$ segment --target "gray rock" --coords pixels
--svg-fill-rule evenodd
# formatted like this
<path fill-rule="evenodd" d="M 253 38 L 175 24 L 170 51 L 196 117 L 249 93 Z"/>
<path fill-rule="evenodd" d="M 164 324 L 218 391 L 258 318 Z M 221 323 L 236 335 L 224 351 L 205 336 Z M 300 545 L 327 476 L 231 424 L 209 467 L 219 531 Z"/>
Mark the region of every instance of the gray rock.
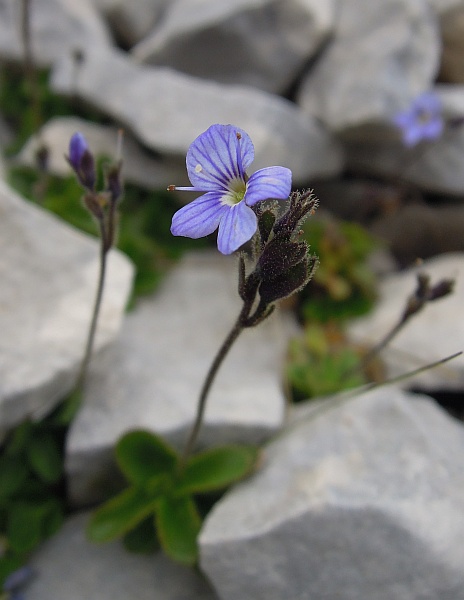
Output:
<path fill-rule="evenodd" d="M 379 300 L 373 312 L 351 323 L 349 327 L 349 334 L 352 339 L 367 344 L 375 344 L 381 340 L 399 319 L 404 309 L 407 298 L 413 293 L 416 287 L 416 273 L 424 272 L 430 275 L 432 284 L 444 278 L 456 279 L 454 293 L 427 305 L 422 312 L 412 317 L 410 321 L 381 354 L 381 358 L 385 361 L 388 377 L 393 377 L 413 370 L 439 360 L 464 349 L 464 322 L 462 318 L 462 309 L 464 298 L 464 253 L 442 255 L 425 261 L 420 267 L 389 276 L 382 282 L 379 292 Z M 404 385 L 418 388 L 429 391 L 436 390 L 449 390 L 462 391 L 464 387 L 464 357 L 461 356 L 443 365 L 404 381 Z"/>
<path fill-rule="evenodd" d="M 387 119 L 404 104 L 430 86 L 437 71 L 440 51 L 440 44 L 437 19 L 426 2 L 422 0 L 340 0 L 336 35 L 304 79 L 298 95 L 298 102 L 308 113 L 320 119 L 330 128 L 338 131 L 362 125 L 369 122 Z"/>
<path fill-rule="evenodd" d="M 463 53 L 464 16 L 464 2 L 462 2 L 452 10 L 445 11 L 440 21 L 443 45 L 440 74 L 440 80 L 446 82 L 457 83 L 464 84 L 464 77 L 463 70 L 464 66 Z"/>
<path fill-rule="evenodd" d="M 71 54 L 75 50 L 85 51 L 90 47 L 111 45 L 111 40 L 108 30 L 93 4 L 92 0 L 81 0 L 77 3 L 73 0 L 34 0 L 30 2 L 31 18 L 31 30 L 32 34 L 31 43 L 34 61 L 38 66 L 50 66 L 59 56 Z M 0 0 L 0 58 L 8 60 L 22 61 L 24 56 L 21 23 L 23 2 L 16 0 Z"/>
<path fill-rule="evenodd" d="M 363 138 L 357 137 L 346 142 L 346 153 L 350 168 L 355 171 L 403 180 L 416 185 L 425 190 L 435 192 L 462 196 L 464 192 L 464 173 L 462 167 L 464 156 L 464 126 L 449 126 L 439 139 L 422 143 L 412 148 L 407 148 L 402 143 L 399 135 L 390 125 L 390 129 L 380 128 L 372 129 L 369 136 Z M 442 100 L 444 118 L 448 121 L 464 118 L 464 85 L 438 85 L 433 89 Z"/>
<path fill-rule="evenodd" d="M 69 57 L 63 57 L 52 74 L 52 86 L 55 91 L 65 94 L 76 93 L 132 130 L 141 141 L 153 150 L 170 155 L 184 156 L 191 142 L 213 123 L 230 123 L 242 127 L 252 137 L 257 155 L 252 169 L 273 165 L 282 165 L 293 169 L 294 182 L 306 182 L 314 177 L 332 175 L 340 171 L 342 164 L 340 147 L 315 120 L 305 115 L 288 101 L 245 86 L 228 86 L 204 81 L 172 71 L 168 68 L 147 67 L 135 65 L 122 53 L 100 49 L 88 54 L 81 66 L 77 80 L 73 75 L 73 65 Z"/>
<path fill-rule="evenodd" d="M 213 253 L 188 255 L 170 275 L 157 295 L 141 302 L 127 317 L 119 341 L 94 361 L 88 381 L 84 406 L 69 430 L 66 454 L 66 467 L 70 500 L 72 504 L 80 506 L 99 500 L 114 486 L 112 449 L 120 435 L 133 428 L 148 428 L 162 435 L 179 450 L 184 446 L 194 417 L 200 388 L 213 359 L 239 312 L 241 305 L 236 289 L 236 260 Z M 280 373 L 286 340 L 285 330 L 277 315 L 254 330 L 245 330 L 237 341 L 219 372 L 209 398 L 199 446 L 208 446 L 230 442 L 259 443 L 275 432 L 283 423 L 285 402 L 281 387 Z"/>
<path fill-rule="evenodd" d="M 464 474 L 461 458 L 464 447 L 464 429 L 426 397 L 409 395 L 393 388 L 386 388 L 345 401 L 326 399 L 320 407 L 311 406 L 308 415 L 304 407 L 293 419 L 297 422 L 266 448 L 262 466 L 258 473 L 229 492 L 217 503 L 207 518 L 200 536 L 201 566 L 223 600 L 272 600 L 313 598 L 319 600 L 393 600 L 464 600 L 464 586 L 462 537 L 464 533 Z"/>
<path fill-rule="evenodd" d="M 96 290 L 99 256 L 99 245 L 97 241 L 71 227 L 37 206 L 25 201 L 0 181 L 0 230 L 1 250 L 0 271 L 2 283 L 0 305 L 0 328 L 3 334 L 0 349 L 0 434 L 27 417 L 41 417 L 71 390 L 82 358 Z M 109 257 L 107 281 L 96 340 L 96 350 L 101 349 L 114 339 L 119 329 L 132 281 L 133 267 L 125 256 L 114 250 Z"/>
<path fill-rule="evenodd" d="M 425 259 L 444 253 L 455 252 L 464 252 L 464 203 L 457 203 L 439 204 L 435 206 L 418 202 L 395 207 L 391 212 L 380 215 L 369 227 L 374 236 L 384 241 L 401 267 L 410 267 L 418 258 Z"/>
<path fill-rule="evenodd" d="M 197 572 L 192 569 L 175 564 L 160 553 L 150 556 L 137 555 L 128 553 L 119 542 L 101 545 L 92 544 L 86 540 L 85 529 L 90 514 L 83 513 L 71 517 L 58 534 L 44 544 L 31 558 L 30 564 L 35 573 L 34 579 L 24 590 L 25 596 L 30 600 L 85 600 L 89 599 L 108 600 L 127 600 L 133 598 L 141 600 L 215 600 L 215 594 Z"/>
<path fill-rule="evenodd" d="M 443 42 L 443 48 L 440 72 L 440 77 L 441 81 L 449 82 L 464 83 L 462 51 L 463 51 L 462 38 L 464 27 L 464 7 L 459 7 L 458 9 L 447 11 L 441 20 L 441 30 Z"/>
<path fill-rule="evenodd" d="M 99 125 L 73 117 L 58 117 L 49 121 L 40 131 L 38 135 L 30 139 L 15 159 L 16 163 L 29 166 L 36 166 L 36 152 L 40 144 L 45 144 L 50 150 L 48 169 L 52 173 L 59 176 L 66 177 L 71 174 L 71 169 L 65 157 L 69 151 L 69 142 L 71 137 L 76 131 L 80 131 L 86 138 L 92 152 L 97 156 L 114 157 L 117 149 L 118 131 L 116 127 Z M 151 189 L 161 189 L 166 190 L 167 185 L 174 182 L 178 185 L 189 185 L 184 161 L 180 160 L 156 158 L 145 150 L 128 134 L 124 133 L 122 152 L 123 164 L 122 177 L 127 181 Z"/>
<path fill-rule="evenodd" d="M 165 16 L 153 33 L 137 45 L 133 50 L 134 57 L 143 62 L 171 67 L 182 72 L 223 83 L 246 84 L 271 92 L 282 92 L 292 85 L 306 63 L 319 48 L 330 32 L 334 21 L 335 3 L 331 0 L 322 3 L 315 0 L 211 0 L 180 0 L 170 4 Z"/>
<path fill-rule="evenodd" d="M 445 15 L 448 11 L 452 11 L 457 8 L 463 8 L 464 4 L 463 0 L 428 0 L 429 3 L 434 11 L 440 16 Z"/>
<path fill-rule="evenodd" d="M 162 16 L 167 0 L 131 0 L 130 4 L 124 0 L 92 0 L 108 21 L 117 38 L 128 47 L 132 46 L 149 34 L 157 21 Z"/>

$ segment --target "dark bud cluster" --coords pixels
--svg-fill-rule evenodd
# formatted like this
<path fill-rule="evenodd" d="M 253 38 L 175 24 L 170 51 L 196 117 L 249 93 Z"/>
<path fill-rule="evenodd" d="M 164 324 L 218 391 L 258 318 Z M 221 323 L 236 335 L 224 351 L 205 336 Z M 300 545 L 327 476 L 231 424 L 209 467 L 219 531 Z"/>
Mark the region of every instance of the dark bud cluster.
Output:
<path fill-rule="evenodd" d="M 307 284 L 313 275 L 318 264 L 317 258 L 311 254 L 308 243 L 301 239 L 301 224 L 310 215 L 314 213 L 318 203 L 312 192 L 307 191 L 291 193 L 288 209 L 282 216 L 277 215 L 277 205 L 265 208 L 257 206 L 258 230 L 255 253 L 255 268 L 247 277 L 245 273 L 245 261 L 241 258 L 241 274 L 239 286 L 239 292 L 245 303 L 252 304 L 259 297 L 257 308 L 244 325 L 253 326 L 268 316 L 273 309 L 274 303 L 299 291 Z"/>
<path fill-rule="evenodd" d="M 424 273 L 419 273 L 417 277 L 417 284 L 416 289 L 412 295 L 408 298 L 402 318 L 402 323 L 418 312 L 429 302 L 435 301 L 448 295 L 453 292 L 455 281 L 451 279 L 443 279 L 434 285 L 432 286 L 430 282 L 430 277 Z"/>
<path fill-rule="evenodd" d="M 123 188 L 121 173 L 122 161 L 119 160 L 105 169 L 105 185 L 102 191 L 96 191 L 96 183 L 97 177 L 95 159 L 89 148 L 85 137 L 77 131 L 71 138 L 69 146 L 69 154 L 66 158 L 74 171 L 79 182 L 85 190 L 83 201 L 85 207 L 98 222 L 104 249 L 107 251 L 114 244 L 117 225 L 117 205 L 122 196 Z"/>

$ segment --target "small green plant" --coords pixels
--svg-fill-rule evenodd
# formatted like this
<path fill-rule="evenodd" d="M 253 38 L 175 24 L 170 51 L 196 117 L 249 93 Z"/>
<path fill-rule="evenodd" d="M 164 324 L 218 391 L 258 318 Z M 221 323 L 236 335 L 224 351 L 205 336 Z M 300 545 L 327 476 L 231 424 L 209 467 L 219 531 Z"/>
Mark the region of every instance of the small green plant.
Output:
<path fill-rule="evenodd" d="M 356 369 L 360 359 L 360 349 L 349 344 L 340 328 L 334 324 L 326 325 L 315 323 L 309 323 L 305 326 L 303 334 L 290 342 L 286 372 L 287 378 L 293 390 L 294 401 L 298 401 L 332 394 L 344 389 L 355 387 L 365 383 L 364 375 Z"/>
<path fill-rule="evenodd" d="M 238 270 L 238 292 L 243 304 L 235 322 L 213 359 L 200 391 L 194 421 L 182 453 L 178 453 L 160 437 L 147 431 L 128 432 L 116 445 L 116 461 L 130 486 L 97 510 L 88 528 L 89 537 L 95 541 L 108 541 L 124 535 L 128 547 L 137 549 L 141 537 L 141 549 L 154 546 L 156 535 L 166 555 L 182 563 L 195 564 L 198 556 L 197 539 L 202 519 L 193 496 L 219 491 L 250 473 L 257 462 L 258 451 L 253 447 L 233 445 L 217 447 L 199 453 L 195 452 L 210 390 L 219 369 L 236 340 L 244 330 L 257 326 L 273 313 L 277 301 L 289 297 L 307 284 L 317 267 L 317 259 L 310 253 L 308 244 L 299 237 L 300 226 L 307 216 L 313 214 L 317 201 L 310 191 L 291 193 L 291 172 L 283 167 L 265 168 L 248 177 L 244 169 L 252 162 L 254 153 L 251 140 L 245 132 L 231 125 L 213 125 L 193 142 L 187 154 L 187 165 L 190 181 L 198 186 L 191 188 L 176 188 L 181 190 L 205 191 L 204 195 L 178 211 L 172 219 L 171 232 L 175 235 L 197 239 L 208 235 L 218 228 L 218 248 L 222 254 L 231 254 L 250 240 L 252 250 L 251 258 L 239 253 Z M 271 197 L 288 201 L 286 211 L 281 215 L 276 201 L 267 206 L 259 204 Z"/>
<path fill-rule="evenodd" d="M 0 589 L 7 576 L 26 562 L 29 554 L 43 541 L 59 529 L 64 518 L 65 510 L 63 487 L 63 456 L 64 428 L 56 424 L 51 417 L 39 422 L 25 421 L 10 433 L 4 443 L 0 455 Z"/>
<path fill-rule="evenodd" d="M 249 474 L 256 463 L 257 449 L 251 447 L 234 445 L 219 447 L 194 455 L 186 460 L 158 436 L 144 430 L 136 430 L 128 433 L 121 438 L 115 448 L 116 461 L 129 484 L 126 489 L 103 505 L 95 512 L 88 526 L 88 535 L 94 542 L 107 542 L 123 536 L 125 546 L 132 551 L 142 552 L 155 548 L 157 538 L 165 553 L 173 559 L 186 564 L 194 564 L 197 559 L 197 537 L 201 524 L 201 517 L 194 498 L 195 495 L 221 490 Z"/>
<path fill-rule="evenodd" d="M 9 68 L 2 69 L 0 73 L 0 112 L 16 135 L 14 140 L 6 152 L 10 155 L 16 154 L 32 134 L 37 134 L 37 116 L 34 112 L 35 106 L 31 99 L 30 85 L 25 76 L 24 69 L 10 65 Z M 43 68 L 37 72 L 38 91 L 42 115 L 44 122 L 56 116 L 80 116 L 94 122 L 104 122 L 100 114 L 96 111 L 58 95 L 52 92 L 48 84 L 49 70 Z"/>
<path fill-rule="evenodd" d="M 365 260 L 376 246 L 376 242 L 372 236 L 358 224 L 331 220 L 316 220 L 310 219 L 303 226 L 304 238 L 310 242 L 312 250 L 319 257 L 320 265 L 314 276 L 310 290 L 303 290 L 300 295 L 300 312 L 304 321 L 315 321 L 325 323 L 332 320 L 340 321 L 366 313 L 372 307 L 376 297 L 375 286 L 375 277 Z"/>
<path fill-rule="evenodd" d="M 311 288 L 302 290 L 299 297 L 298 311 L 304 326 L 304 333 L 290 342 L 286 370 L 294 401 L 327 395 L 365 383 L 364 374 L 356 368 L 360 360 L 360 349 L 349 344 L 343 333 L 343 326 L 346 319 L 363 314 L 371 308 L 375 300 L 375 277 L 365 261 L 377 242 L 358 224 L 325 219 L 313 219 L 303 223 L 303 236 L 311 243 L 311 248 L 319 258 L 321 264 L 314 275 Z"/>

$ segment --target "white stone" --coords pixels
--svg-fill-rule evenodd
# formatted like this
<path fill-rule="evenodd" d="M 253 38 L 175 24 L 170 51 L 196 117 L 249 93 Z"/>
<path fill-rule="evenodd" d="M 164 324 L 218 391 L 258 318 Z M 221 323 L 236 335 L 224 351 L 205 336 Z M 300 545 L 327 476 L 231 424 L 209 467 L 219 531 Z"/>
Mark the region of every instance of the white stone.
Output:
<path fill-rule="evenodd" d="M 29 563 L 35 574 L 30 584 L 22 590 L 29 600 L 48 600 L 52 598 L 66 600 L 128 600 L 133 597 L 139 600 L 213 600 L 218 599 L 205 580 L 192 569 L 175 563 L 164 556 L 161 552 L 146 556 L 127 552 L 119 541 L 109 544 L 93 544 L 86 539 L 85 529 L 91 513 L 81 513 L 70 518 L 59 532 L 34 553 Z"/>
<path fill-rule="evenodd" d="M 125 0 L 93 0 L 98 9 L 101 11 L 108 21 L 117 38 L 130 47 L 139 41 L 151 31 L 156 22 L 162 15 L 168 0 L 133 0 L 129 3 Z"/>
<path fill-rule="evenodd" d="M 461 458 L 464 450 L 464 429 L 427 397 L 410 395 L 393 388 L 385 388 L 344 402 L 328 399 L 298 410 L 290 427 L 265 449 L 260 471 L 228 492 L 215 506 L 207 518 L 200 536 L 200 564 L 222 600 L 334 599 L 355 600 L 463 600 L 464 471 Z"/>
<path fill-rule="evenodd" d="M 428 0 L 434 11 L 440 16 L 444 15 L 448 12 L 453 10 L 457 8 L 464 8 L 464 0 Z"/>
<path fill-rule="evenodd" d="M 116 156 L 118 140 L 118 129 L 113 126 L 98 125 L 76 117 L 56 117 L 45 124 L 37 135 L 30 139 L 15 159 L 16 163 L 29 166 L 35 166 L 36 162 L 35 158 L 37 150 L 41 144 L 45 144 L 49 150 L 49 157 L 48 170 L 55 175 L 66 177 L 73 173 L 65 157 L 69 152 L 69 142 L 72 135 L 78 131 L 84 135 L 92 152 L 96 156 L 103 156 L 110 159 Z M 189 185 L 184 161 L 155 158 L 147 152 L 131 136 L 124 132 L 122 150 L 123 167 L 122 174 L 124 180 L 151 189 L 166 189 L 169 184 L 174 182 L 178 185 Z"/>
<path fill-rule="evenodd" d="M 72 389 L 82 359 L 96 291 L 99 257 L 99 243 L 36 206 L 24 200 L 0 181 L 0 271 L 2 283 L 0 295 L 0 328 L 2 332 L 0 347 L 0 434 L 27 417 L 41 417 Z M 95 344 L 96 351 L 100 350 L 115 338 L 119 329 L 132 282 L 133 268 L 128 259 L 116 250 L 109 255 L 108 273 Z"/>
<path fill-rule="evenodd" d="M 425 141 L 414 147 L 408 148 L 403 145 L 399 134 L 390 124 L 390 128 L 380 127 L 371 129 L 369 135 L 353 137 L 345 142 L 346 154 L 349 165 L 352 170 L 370 174 L 398 178 L 414 184 L 425 190 L 462 196 L 464 192 L 464 171 L 462 167 L 464 159 L 464 126 L 447 126 L 442 136 L 438 140 Z M 445 121 L 464 118 L 464 85 L 438 85 L 433 89 L 442 100 Z"/>
<path fill-rule="evenodd" d="M 68 55 L 79 49 L 85 54 L 89 47 L 106 46 L 112 44 L 109 32 L 91 0 L 31 0 L 30 6 L 31 44 L 34 62 L 42 67 L 51 65 L 59 56 Z M 0 56 L 4 59 L 22 61 L 24 57 L 24 48 L 22 36 L 22 7 L 24 3 L 18 0 L 0 0 Z"/>
<path fill-rule="evenodd" d="M 315 0 L 180 0 L 169 4 L 164 18 L 149 36 L 138 44 L 132 51 L 135 58 L 143 62 L 170 67 L 189 74 L 223 83 L 246 84 L 271 92 L 282 92 L 292 85 L 306 63 L 317 50 L 330 33 L 334 22 L 335 4 L 333 0 L 322 2 Z"/>
<path fill-rule="evenodd" d="M 441 33 L 443 44 L 440 72 L 440 80 L 449 83 L 464 83 L 463 66 L 464 68 L 463 53 L 464 15 L 464 2 L 461 1 L 460 5 L 445 12 L 440 19 Z"/>
<path fill-rule="evenodd" d="M 368 344 L 377 344 L 398 321 L 404 309 L 407 299 L 416 289 L 416 274 L 420 271 L 430 275 L 432 285 L 443 279 L 456 279 L 454 293 L 444 298 L 427 304 L 420 313 L 412 317 L 410 321 L 381 354 L 381 358 L 385 361 L 388 378 L 397 376 L 464 350 L 464 321 L 462 317 L 462 308 L 464 300 L 464 253 L 441 255 L 425 261 L 420 267 L 386 277 L 380 286 L 378 303 L 372 313 L 349 324 L 349 334 L 352 340 Z M 417 387 L 423 390 L 449 390 L 462 391 L 464 387 L 464 357 L 460 356 L 443 365 L 427 371 L 405 381 L 403 385 Z"/>
<path fill-rule="evenodd" d="M 256 157 L 251 169 L 275 165 L 287 166 L 293 170 L 294 184 L 309 182 L 312 178 L 332 175 L 339 172 L 342 166 L 342 157 L 339 144 L 312 118 L 304 114 L 291 102 L 245 86 L 229 86 L 205 81 L 172 71 L 168 68 L 147 67 L 135 65 L 123 53 L 99 49 L 88 55 L 80 70 L 77 80 L 73 75 L 73 65 L 69 57 L 64 57 L 54 70 L 51 83 L 54 90 L 65 95 L 75 93 L 125 125 L 148 147 L 163 154 L 183 156 L 194 139 L 214 123 L 231 123 L 245 129 L 255 144 Z"/>
<path fill-rule="evenodd" d="M 162 435 L 179 450 L 183 447 L 194 418 L 200 388 L 215 355 L 238 315 L 241 305 L 237 292 L 236 259 L 222 256 L 215 252 L 188 255 L 166 280 L 158 294 L 139 303 L 135 310 L 127 316 L 119 340 L 93 363 L 87 384 L 84 405 L 69 430 L 66 454 L 66 467 L 70 500 L 75 505 L 83 505 L 100 499 L 107 489 L 114 472 L 112 448 L 120 436 L 132 428 L 147 428 Z M 210 394 L 199 442 L 199 446 L 210 446 L 229 442 L 258 443 L 267 438 L 281 426 L 284 416 L 285 402 L 281 384 L 281 369 L 288 332 L 277 314 L 255 329 L 245 330 L 234 345 L 219 372 Z"/>
<path fill-rule="evenodd" d="M 298 95 L 298 102 L 308 113 L 320 119 L 331 129 L 339 131 L 387 118 L 407 102 L 430 86 L 437 72 L 440 52 L 440 43 L 437 18 L 424 0 L 340 0 L 336 34 L 304 79 Z"/>

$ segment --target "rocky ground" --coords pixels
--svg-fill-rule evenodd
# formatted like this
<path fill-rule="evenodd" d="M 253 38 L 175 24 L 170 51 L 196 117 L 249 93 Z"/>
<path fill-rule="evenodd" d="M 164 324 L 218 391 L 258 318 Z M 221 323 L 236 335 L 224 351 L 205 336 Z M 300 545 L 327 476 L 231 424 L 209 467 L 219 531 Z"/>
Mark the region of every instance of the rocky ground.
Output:
<path fill-rule="evenodd" d="M 233 260 L 209 251 L 185 255 L 157 291 L 123 315 L 133 281 L 133 265 L 118 251 L 112 252 L 95 355 L 82 408 L 70 428 L 66 443 L 66 486 L 72 513 L 64 527 L 30 558 L 34 577 L 24 592 L 30 600 L 50 598 L 248 600 L 312 599 L 317 600 L 464 600 L 463 552 L 464 504 L 464 426 L 430 398 L 445 393 L 464 395 L 464 360 L 462 356 L 414 379 L 367 393 L 331 397 L 288 408 L 281 375 L 286 343 L 297 327 L 294 318 L 283 311 L 239 340 L 213 389 L 200 444 L 206 447 L 225 440 L 264 444 L 259 471 L 225 494 L 209 515 L 200 534 L 200 569 L 179 567 L 160 554 L 149 556 L 128 555 L 118 543 L 95 547 L 84 539 L 89 506 L 102 499 L 107 485 L 117 485 L 111 449 L 122 432 L 141 425 L 163 434 L 175 446 L 181 446 L 193 417 L 196 391 L 212 356 L 238 311 Z M 403 269 L 383 276 L 375 311 L 351 324 L 349 334 L 355 342 L 374 343 L 393 326 L 416 282 L 418 257 L 433 280 L 456 278 L 455 293 L 427 307 L 396 339 L 384 357 L 390 378 L 464 349 L 462 309 L 464 293 L 464 127 L 464 2 L 460 0 L 176 0 L 80 0 L 31 0 L 32 54 L 37 65 L 50 68 L 50 88 L 81 106 L 91 106 L 106 122 L 97 124 L 76 116 L 52 118 L 14 157 L 2 159 L 2 179 L 11 165 L 33 165 L 39 144 L 49 147 L 49 172 L 64 176 L 70 169 L 64 158 L 71 133 L 82 130 L 95 152 L 113 156 L 118 129 L 125 128 L 124 173 L 126 180 L 152 190 L 187 184 L 184 156 L 192 140 L 212 123 L 234 123 L 247 131 L 255 143 L 255 168 L 276 164 L 292 168 L 295 186 L 314 186 L 324 209 L 340 217 L 360 221 L 387 242 L 389 264 Z M 1 345 L 0 434 L 4 434 L 27 417 L 42 417 L 73 387 L 91 311 L 99 245 L 28 201 L 0 182 L 2 288 L 0 294 Z M 448 127 L 436 142 L 406 149 L 391 118 L 427 89 L 439 95 Z M 0 5 L 0 69 L 7 71 L 23 61 L 19 1 L 1 0 Z M 5 147 L 12 134 L 2 118 L 0 142 Z"/>

